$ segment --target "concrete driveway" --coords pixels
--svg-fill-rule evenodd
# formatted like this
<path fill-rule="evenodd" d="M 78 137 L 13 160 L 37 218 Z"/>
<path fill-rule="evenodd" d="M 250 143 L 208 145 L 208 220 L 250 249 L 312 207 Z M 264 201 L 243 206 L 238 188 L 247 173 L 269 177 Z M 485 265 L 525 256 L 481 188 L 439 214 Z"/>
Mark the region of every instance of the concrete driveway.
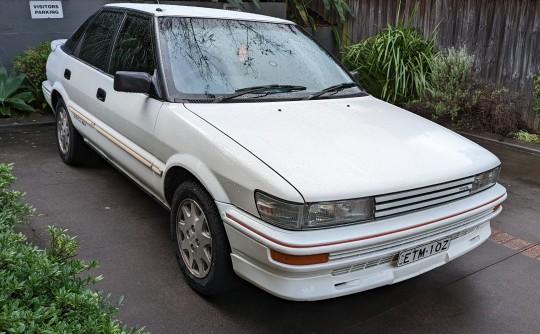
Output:
<path fill-rule="evenodd" d="M 34 242 L 42 246 L 48 243 L 46 225 L 68 228 L 81 244 L 79 257 L 100 262 L 98 272 L 106 277 L 97 287 L 116 300 L 121 294 L 126 297 L 118 318 L 129 326 L 142 325 L 153 333 L 358 333 L 362 332 L 421 333 L 536 333 L 540 331 L 540 245 L 540 155 L 490 142 L 479 142 L 501 158 L 503 165 L 500 181 L 508 190 L 509 195 L 502 214 L 493 222 L 494 234 L 491 239 L 472 252 L 442 267 L 408 281 L 358 294 L 320 302 L 290 302 L 276 298 L 246 283 L 231 293 L 211 298 L 204 298 L 196 294 L 183 282 L 174 257 L 168 230 L 168 212 L 146 195 L 126 178 L 104 162 L 86 168 L 71 168 L 62 163 L 56 151 L 53 126 L 0 130 L 0 162 L 15 162 L 14 174 L 18 179 L 13 187 L 27 193 L 26 199 L 43 215 L 33 219 L 32 224 L 24 229 Z"/>

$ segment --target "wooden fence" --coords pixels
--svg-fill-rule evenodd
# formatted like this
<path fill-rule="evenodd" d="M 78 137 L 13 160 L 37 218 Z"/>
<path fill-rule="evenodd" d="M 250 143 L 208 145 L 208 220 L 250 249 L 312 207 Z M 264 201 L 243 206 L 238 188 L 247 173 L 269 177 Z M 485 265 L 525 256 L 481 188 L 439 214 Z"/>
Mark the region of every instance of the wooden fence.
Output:
<path fill-rule="evenodd" d="M 532 76 L 540 71 L 540 0 L 404 0 L 400 1 L 396 0 L 350 0 L 350 5 L 356 16 L 348 22 L 347 30 L 353 44 L 374 34 L 395 21 L 398 8 L 408 17 L 417 2 L 420 8 L 414 19 L 415 26 L 423 29 L 427 36 L 436 26 L 440 27 L 436 43 L 439 48 L 454 46 L 466 46 L 468 50 L 476 55 L 475 73 L 477 77 L 494 81 L 502 84 L 513 90 L 523 93 L 528 103 L 524 116 L 530 126 L 539 129 L 540 118 L 534 116 L 530 104 L 532 96 Z"/>

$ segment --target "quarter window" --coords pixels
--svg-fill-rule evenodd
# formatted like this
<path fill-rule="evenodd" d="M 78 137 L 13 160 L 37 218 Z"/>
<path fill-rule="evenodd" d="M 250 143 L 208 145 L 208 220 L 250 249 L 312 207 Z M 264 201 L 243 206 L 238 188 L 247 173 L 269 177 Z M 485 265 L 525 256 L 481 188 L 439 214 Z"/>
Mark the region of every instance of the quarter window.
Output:
<path fill-rule="evenodd" d="M 94 18 L 97 14 L 94 14 L 84 22 L 66 42 L 64 46 L 65 51 L 69 52 L 70 54 L 73 53 L 76 47 L 84 33 L 86 29 L 90 23 Z"/>
<path fill-rule="evenodd" d="M 121 30 L 113 52 L 110 71 L 108 72 L 114 75 L 117 71 L 126 71 L 145 72 L 151 75 L 153 74 L 155 67 L 152 34 L 152 27 L 150 19 L 138 16 L 128 15 Z"/>
<path fill-rule="evenodd" d="M 108 52 L 112 41 L 124 14 L 115 12 L 102 12 L 92 23 L 86 32 L 80 51 L 79 58 L 88 63 L 104 71 L 107 71 L 108 59 Z"/>

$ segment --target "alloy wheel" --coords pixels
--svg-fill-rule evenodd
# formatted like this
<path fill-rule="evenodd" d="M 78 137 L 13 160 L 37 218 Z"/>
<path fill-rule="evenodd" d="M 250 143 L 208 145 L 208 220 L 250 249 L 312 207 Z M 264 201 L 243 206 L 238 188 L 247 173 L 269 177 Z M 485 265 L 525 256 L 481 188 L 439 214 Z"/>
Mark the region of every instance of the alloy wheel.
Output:
<path fill-rule="evenodd" d="M 183 201 L 178 208 L 176 225 L 177 235 L 177 240 L 181 255 L 184 262 L 191 274 L 198 278 L 203 278 L 207 276 L 210 270 L 212 261 L 212 238 L 207 219 L 205 214 L 197 202 L 188 198 Z"/>
<path fill-rule="evenodd" d="M 65 108 L 62 107 L 58 109 L 59 116 L 57 122 L 57 135 L 59 147 L 62 154 L 67 154 L 69 149 L 70 137 L 70 133 L 68 116 Z"/>

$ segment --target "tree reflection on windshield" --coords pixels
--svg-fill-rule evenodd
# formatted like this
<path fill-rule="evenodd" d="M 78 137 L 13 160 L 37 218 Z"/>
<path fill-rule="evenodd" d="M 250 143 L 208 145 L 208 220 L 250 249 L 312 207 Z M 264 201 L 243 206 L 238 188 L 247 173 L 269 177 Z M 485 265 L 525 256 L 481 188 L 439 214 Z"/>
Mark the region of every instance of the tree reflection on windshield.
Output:
<path fill-rule="evenodd" d="M 333 84 L 351 80 L 347 74 L 315 43 L 308 38 L 293 25 L 216 19 L 167 17 L 160 19 L 159 30 L 166 43 L 165 53 L 169 59 L 169 67 L 176 90 L 180 93 L 213 95 L 230 93 L 245 87 L 274 84 L 307 86 L 310 91 L 317 91 Z"/>

